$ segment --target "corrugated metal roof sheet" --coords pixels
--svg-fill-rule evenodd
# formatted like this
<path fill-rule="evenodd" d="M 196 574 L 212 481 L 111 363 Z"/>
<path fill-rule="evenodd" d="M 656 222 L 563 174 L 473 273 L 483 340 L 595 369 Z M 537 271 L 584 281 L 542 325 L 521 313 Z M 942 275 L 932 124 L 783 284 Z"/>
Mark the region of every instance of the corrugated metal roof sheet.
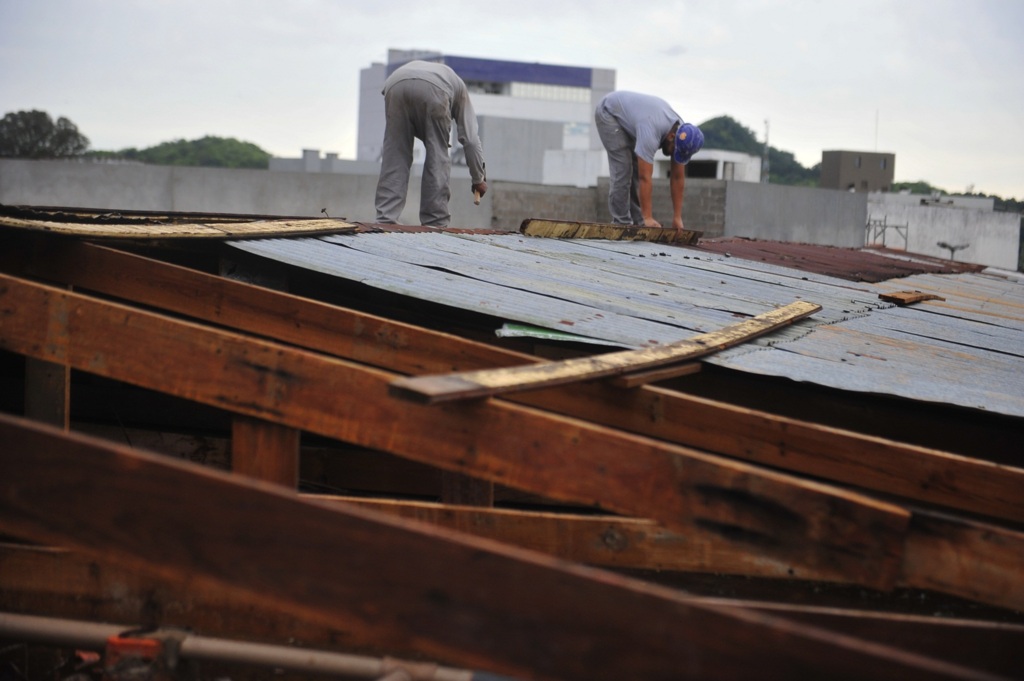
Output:
<path fill-rule="evenodd" d="M 950 275 L 920 274 L 879 284 L 861 283 L 701 249 L 673 247 L 643 242 L 537 239 L 514 234 L 436 232 L 339 235 L 320 238 L 257 240 L 232 245 L 248 252 L 408 296 L 633 347 L 672 342 L 801 299 L 820 304 L 824 309 L 813 317 L 704 361 L 743 371 L 790 378 L 846 390 L 881 393 L 1024 416 L 1024 280 L 1014 273 L 966 272 Z M 946 298 L 901 308 L 878 299 L 878 293 L 918 289 Z"/>
<path fill-rule="evenodd" d="M 982 266 L 881 248 L 874 248 L 861 250 L 799 243 L 762 241 L 739 237 L 728 237 L 702 241 L 699 245 L 701 249 L 757 261 L 775 264 L 799 270 L 824 274 L 854 281 L 880 282 L 892 278 L 927 272 L 935 273 L 974 272 L 984 270 Z"/>

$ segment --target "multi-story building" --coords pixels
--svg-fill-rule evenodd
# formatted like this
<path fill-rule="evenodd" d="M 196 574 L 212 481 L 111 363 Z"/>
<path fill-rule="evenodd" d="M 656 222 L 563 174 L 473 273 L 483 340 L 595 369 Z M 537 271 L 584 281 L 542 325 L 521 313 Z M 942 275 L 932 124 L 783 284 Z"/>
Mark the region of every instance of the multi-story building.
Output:
<path fill-rule="evenodd" d="M 607 158 L 593 122 L 594 111 L 601 98 L 615 89 L 616 74 L 613 69 L 571 66 L 454 56 L 431 51 L 390 49 L 386 63 L 375 63 L 361 70 L 356 161 L 339 159 L 335 153 L 321 159 L 319 149 L 304 149 L 302 159 L 271 158 L 270 170 L 309 172 L 376 172 L 380 159 L 385 123 L 383 84 L 390 73 L 409 60 L 420 59 L 448 64 L 467 83 L 478 122 L 487 166 L 487 179 L 549 185 L 596 186 L 600 177 L 608 177 Z M 761 161 L 755 156 L 704 148 L 690 163 L 687 170 L 689 176 L 759 182 Z M 453 177 L 466 173 L 460 169 L 461 152 L 453 131 Z M 669 177 L 670 159 L 660 156 L 655 163 L 656 177 Z M 418 141 L 414 149 L 414 163 L 422 163 L 424 148 Z"/>
<path fill-rule="evenodd" d="M 385 121 L 382 88 L 386 77 L 402 64 L 415 59 L 439 62 L 451 66 L 467 84 L 478 119 L 490 179 L 543 183 L 548 154 L 566 151 L 583 152 L 581 159 L 599 162 L 603 149 L 593 125 L 593 112 L 599 100 L 615 88 L 615 70 L 607 69 L 497 60 L 446 55 L 435 52 L 391 49 L 386 64 L 375 63 L 361 71 L 357 147 L 357 160 L 379 161 Z M 457 145 L 453 146 L 455 163 L 460 160 Z M 418 146 L 416 159 L 421 158 L 422 148 Z"/>

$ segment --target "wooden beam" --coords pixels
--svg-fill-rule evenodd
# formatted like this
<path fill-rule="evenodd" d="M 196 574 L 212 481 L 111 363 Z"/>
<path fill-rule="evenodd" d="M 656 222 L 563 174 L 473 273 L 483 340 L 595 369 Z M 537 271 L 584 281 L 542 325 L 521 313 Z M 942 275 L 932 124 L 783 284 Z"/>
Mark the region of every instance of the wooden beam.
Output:
<path fill-rule="evenodd" d="M 990 594 L 985 601 L 1003 607 L 1021 609 L 1020 603 L 1024 602 L 1024 563 L 1021 558 L 1024 553 L 1024 532 L 1015 531 L 937 514 L 915 513 L 908 538 L 902 582 L 912 587 L 949 592 L 950 585 L 956 585 L 955 589 L 963 597 L 973 599 L 978 592 L 984 590 Z M 982 554 L 988 556 L 985 561 L 977 561 L 970 557 Z M 1003 593 L 1001 598 L 991 599 L 993 593 Z"/>
<path fill-rule="evenodd" d="M 748 341 L 809 316 L 820 310 L 822 306 L 804 301 L 797 301 L 788 305 L 756 316 L 736 324 L 666 345 L 534 364 L 436 375 L 399 378 L 391 383 L 391 393 L 397 396 L 429 404 L 452 400 L 482 397 L 545 387 L 651 369 L 667 364 L 695 359 Z"/>
<path fill-rule="evenodd" d="M 673 590 L 452 533 L 354 508 L 328 507 L 221 472 L 134 451 L 0 415 L 0 469 L 9 472 L 0 483 L 0 523 L 4 530 L 35 541 L 57 542 L 172 582 L 220 589 L 251 602 L 350 631 L 371 645 L 407 645 L 422 654 L 462 665 L 541 679 L 666 679 L 747 678 L 763 675 L 766 669 L 784 677 L 874 678 L 879 679 L 992 678 L 984 673 L 741 608 L 708 607 Z M 180 504 L 180 489 L 189 491 L 189 504 Z M 124 509 L 145 509 L 145 513 L 126 514 Z"/>
<path fill-rule="evenodd" d="M 192 583 L 183 586 L 118 566 L 116 562 L 63 549 L 0 543 L 0 567 L 4 588 L 0 590 L 0 611 L 108 622 L 125 622 L 140 627 L 180 627 L 206 635 L 279 643 L 298 641 L 307 646 L 344 652 L 359 648 L 351 632 L 254 604 L 251 600 Z M 1019 675 L 1024 647 L 1024 625 L 1017 621 L 925 615 L 887 610 L 888 605 L 872 602 L 873 608 L 822 606 L 764 600 L 689 595 L 697 602 L 756 610 L 841 634 L 889 645 L 899 649 L 1009 678 Z"/>
<path fill-rule="evenodd" d="M 290 427 L 237 415 L 232 421 L 232 443 L 231 454 L 232 470 L 240 474 L 294 489 L 298 486 L 300 431 Z"/>
<path fill-rule="evenodd" d="M 880 589 L 890 588 L 898 579 L 907 512 L 893 505 L 746 464 L 500 401 L 430 407 L 392 398 L 387 392 L 394 375 L 334 359 L 0 275 L 0 310 L 5 322 L 0 348 L 67 364 L 96 374 L 397 455 L 541 495 L 659 521 L 670 529 L 708 533 L 729 544 L 788 561 L 796 575 L 808 570 L 824 579 L 854 580 Z M 167 361 L 152 363 L 153 355 Z"/>
<path fill-rule="evenodd" d="M 56 363 L 30 358 L 25 359 L 25 415 L 29 418 L 50 424 L 67 430 L 69 426 L 70 384 L 70 368 L 66 364 Z"/>
<path fill-rule="evenodd" d="M 594 382 L 508 395 L 509 400 L 778 468 L 1024 524 L 1024 470 L 781 416 L 654 387 L 626 391 Z M 89 289 L 405 374 L 439 373 L 536 362 L 537 358 L 382 318 L 247 285 L 158 261 L 84 243 L 47 240 L 32 244 L 15 243 L 0 252 L 5 267 Z"/>
<path fill-rule="evenodd" d="M 531 218 L 524 221 L 520 227 L 520 234 L 533 237 L 619 240 L 642 241 L 683 245 L 695 245 L 704 232 L 688 230 L 677 230 L 670 228 L 656 228 L 618 224 L 573 222 Z"/>
<path fill-rule="evenodd" d="M 633 388 L 656 382 L 698 373 L 702 367 L 699 362 L 686 363 L 645 371 L 626 373 L 609 379 L 611 384 L 619 388 Z"/>
<path fill-rule="evenodd" d="M 650 520 L 608 515 L 529 511 L 461 506 L 444 504 L 330 495 L 305 495 L 326 504 L 352 504 L 402 518 L 424 522 L 480 537 L 540 552 L 573 562 L 609 568 L 712 573 L 788 579 L 792 576 L 788 564 L 764 556 L 737 549 L 700 533 L 683 533 L 667 530 Z"/>
<path fill-rule="evenodd" d="M 490 507 L 494 505 L 495 494 L 493 482 L 479 479 L 457 472 L 443 471 L 441 476 L 442 488 L 441 498 L 443 503 L 479 507 Z"/>
<path fill-rule="evenodd" d="M 260 238 L 290 236 L 306 236 L 322 234 L 350 233 L 357 230 L 359 226 L 336 219 L 294 219 L 243 221 L 187 222 L 164 222 L 140 219 L 129 221 L 64 222 L 57 220 L 29 219 L 10 217 L 0 217 L 0 226 L 31 231 L 91 238 L 100 238 L 146 240 L 185 238 Z"/>
<path fill-rule="evenodd" d="M 925 293 L 918 291 L 900 291 L 889 293 L 880 293 L 878 297 L 883 301 L 895 303 L 900 306 L 904 306 L 928 300 L 936 300 L 943 301 L 946 299 L 934 294 Z"/>

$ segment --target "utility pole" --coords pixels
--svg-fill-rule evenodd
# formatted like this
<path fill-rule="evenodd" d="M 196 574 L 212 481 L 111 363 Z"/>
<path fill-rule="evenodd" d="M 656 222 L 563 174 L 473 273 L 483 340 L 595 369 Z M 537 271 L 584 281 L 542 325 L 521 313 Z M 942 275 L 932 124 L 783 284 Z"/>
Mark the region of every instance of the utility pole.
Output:
<path fill-rule="evenodd" d="M 761 183 L 769 183 L 769 172 L 770 168 L 769 159 L 769 120 L 765 118 L 765 137 L 762 162 L 762 170 Z"/>

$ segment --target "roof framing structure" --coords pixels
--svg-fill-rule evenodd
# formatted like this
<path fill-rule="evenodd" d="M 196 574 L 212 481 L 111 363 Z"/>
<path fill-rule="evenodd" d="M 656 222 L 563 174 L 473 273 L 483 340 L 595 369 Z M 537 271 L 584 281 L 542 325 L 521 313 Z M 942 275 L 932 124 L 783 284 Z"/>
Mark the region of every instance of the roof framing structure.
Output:
<path fill-rule="evenodd" d="M 536 365 L 540 356 L 358 309 L 253 285 L 183 264 L 182 251 L 19 232 L 0 234 L 0 345 L 8 372 L 24 384 L 26 415 L 0 412 L 0 532 L 33 544 L 0 544 L 4 609 L 57 616 L 156 621 L 267 641 L 298 638 L 323 647 L 368 648 L 525 678 L 760 678 L 765 672 L 846 678 L 1015 678 L 1023 665 L 1024 469 L 999 461 L 780 414 L 656 385 L 624 386 L 606 378 L 444 404 L 419 404 L 394 395 L 389 387 L 397 378 Z M 218 413 L 226 424 L 231 474 L 75 432 L 75 395 L 92 378 L 138 388 Z M 302 490 L 300 469 L 309 438 L 364 449 L 379 467 L 391 458 L 438 472 L 438 500 L 411 499 L 398 487 L 379 495 L 312 494 Z M 867 589 L 876 594 L 925 593 L 985 612 L 971 619 L 806 605 L 785 596 L 820 587 Z M 700 597 L 668 586 L 653 573 L 767 579 L 776 598 L 749 600 Z M 102 585 L 114 584 L 133 597 L 119 604 Z M 511 491 L 528 502 L 495 506 Z"/>

